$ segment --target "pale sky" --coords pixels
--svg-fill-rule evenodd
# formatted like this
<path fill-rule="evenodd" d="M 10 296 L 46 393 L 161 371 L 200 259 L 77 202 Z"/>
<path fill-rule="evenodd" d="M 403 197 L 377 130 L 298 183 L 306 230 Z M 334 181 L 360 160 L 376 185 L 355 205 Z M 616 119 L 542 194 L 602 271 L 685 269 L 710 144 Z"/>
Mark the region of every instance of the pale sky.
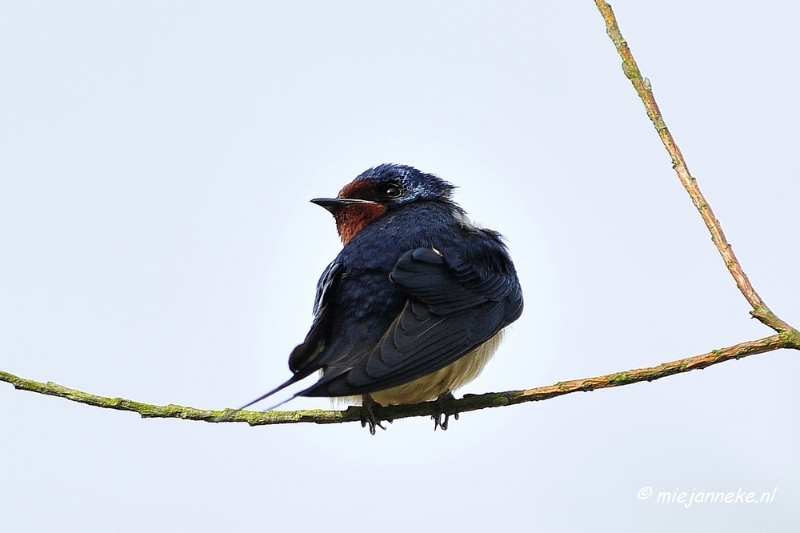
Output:
<path fill-rule="evenodd" d="M 287 356 L 309 330 L 316 280 L 340 248 L 331 216 L 307 200 L 331 196 L 365 169 L 388 161 L 412 165 L 457 184 L 456 198 L 474 221 L 504 233 L 523 286 L 527 307 L 484 374 L 456 395 L 528 388 L 652 365 L 767 336 L 773 332 L 751 318 L 628 80 L 593 1 L 556 2 L 1 2 L 0 19 L 0 369 L 26 378 L 149 403 L 212 408 L 237 407 L 288 378 Z M 0 525 L 4 531 L 158 532 L 277 531 L 796 531 L 800 525 L 799 354 L 782 350 L 662 380 L 462 415 L 447 432 L 435 431 L 430 419 L 400 420 L 372 437 L 357 424 L 257 426 L 148 419 L 21 391 L 0 382 Z M 800 327 L 797 155 L 800 81 L 800 3 L 788 2 L 618 1 L 612 4 L 642 70 L 650 80 L 668 124 L 756 288 L 779 317 Z M 774 492 L 770 503 L 658 503 L 658 492 Z M 328 399 L 298 399 L 282 408 L 330 408 Z"/>

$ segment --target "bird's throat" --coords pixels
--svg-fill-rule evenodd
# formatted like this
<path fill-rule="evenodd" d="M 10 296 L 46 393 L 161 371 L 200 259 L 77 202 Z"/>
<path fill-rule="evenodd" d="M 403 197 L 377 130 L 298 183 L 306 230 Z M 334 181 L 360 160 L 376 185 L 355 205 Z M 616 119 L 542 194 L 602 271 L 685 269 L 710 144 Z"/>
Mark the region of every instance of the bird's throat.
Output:
<path fill-rule="evenodd" d="M 360 203 L 348 205 L 336 212 L 334 216 L 337 224 L 337 230 L 344 245 L 354 238 L 361 230 L 373 221 L 386 213 L 386 207 L 377 203 Z"/>

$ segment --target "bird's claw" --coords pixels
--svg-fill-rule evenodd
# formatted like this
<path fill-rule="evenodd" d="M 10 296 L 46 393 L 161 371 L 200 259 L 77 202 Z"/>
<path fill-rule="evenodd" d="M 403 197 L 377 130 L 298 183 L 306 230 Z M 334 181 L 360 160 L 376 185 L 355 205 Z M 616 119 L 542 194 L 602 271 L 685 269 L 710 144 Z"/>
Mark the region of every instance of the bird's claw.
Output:
<path fill-rule="evenodd" d="M 373 410 L 373 406 L 378 404 L 376 403 L 369 394 L 363 396 L 361 411 L 361 422 L 362 428 L 368 426 L 371 435 L 376 435 L 376 428 L 379 427 L 383 430 L 387 429 L 381 424 L 381 421 L 376 419 Z M 390 423 L 394 421 L 386 420 Z"/>
<path fill-rule="evenodd" d="M 431 416 L 435 423 L 434 431 L 435 430 L 440 427 L 444 431 L 448 430 L 449 424 L 449 419 L 451 415 L 444 413 L 439 413 L 439 414 Z M 458 413 L 452 414 L 453 419 L 458 420 L 459 418 Z"/>
<path fill-rule="evenodd" d="M 448 428 L 450 415 L 457 421 L 459 418 L 459 413 L 454 413 L 450 414 L 444 412 L 444 408 L 443 404 L 448 401 L 456 399 L 450 391 L 442 394 L 437 398 L 437 412 L 431 416 L 435 423 L 434 430 L 440 428 L 445 432 Z"/>
<path fill-rule="evenodd" d="M 366 416 L 362 416 L 361 423 L 362 427 L 369 426 L 369 431 L 371 435 L 376 435 L 376 428 L 379 427 L 383 430 L 387 429 L 381 424 L 381 422 L 376 420 L 371 412 Z"/>

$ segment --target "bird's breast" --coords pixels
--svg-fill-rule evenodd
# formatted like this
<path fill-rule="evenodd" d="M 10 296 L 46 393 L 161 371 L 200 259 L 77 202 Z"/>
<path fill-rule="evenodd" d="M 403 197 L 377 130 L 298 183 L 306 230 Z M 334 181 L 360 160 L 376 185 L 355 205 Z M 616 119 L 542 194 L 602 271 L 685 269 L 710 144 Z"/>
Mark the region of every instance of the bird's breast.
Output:
<path fill-rule="evenodd" d="M 444 393 L 452 392 L 475 379 L 490 360 L 501 343 L 504 334 L 502 330 L 486 342 L 455 362 L 437 371 L 400 386 L 369 394 L 379 405 L 405 405 L 434 400 Z M 348 403 L 360 404 L 362 400 L 361 396 L 338 398 Z"/>

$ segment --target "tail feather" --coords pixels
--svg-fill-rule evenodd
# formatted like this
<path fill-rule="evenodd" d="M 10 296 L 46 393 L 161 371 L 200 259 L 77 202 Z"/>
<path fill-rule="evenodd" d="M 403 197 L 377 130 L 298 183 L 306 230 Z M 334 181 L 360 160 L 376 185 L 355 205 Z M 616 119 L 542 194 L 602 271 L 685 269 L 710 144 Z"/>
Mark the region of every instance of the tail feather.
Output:
<path fill-rule="evenodd" d="M 308 374 L 299 373 L 294 375 L 288 380 L 277 387 L 236 409 L 227 413 L 215 420 L 218 422 L 223 422 L 229 419 L 238 413 L 255 404 L 277 393 L 291 385 L 305 378 Z M 269 411 L 295 398 L 298 395 L 296 394 L 263 411 Z"/>

